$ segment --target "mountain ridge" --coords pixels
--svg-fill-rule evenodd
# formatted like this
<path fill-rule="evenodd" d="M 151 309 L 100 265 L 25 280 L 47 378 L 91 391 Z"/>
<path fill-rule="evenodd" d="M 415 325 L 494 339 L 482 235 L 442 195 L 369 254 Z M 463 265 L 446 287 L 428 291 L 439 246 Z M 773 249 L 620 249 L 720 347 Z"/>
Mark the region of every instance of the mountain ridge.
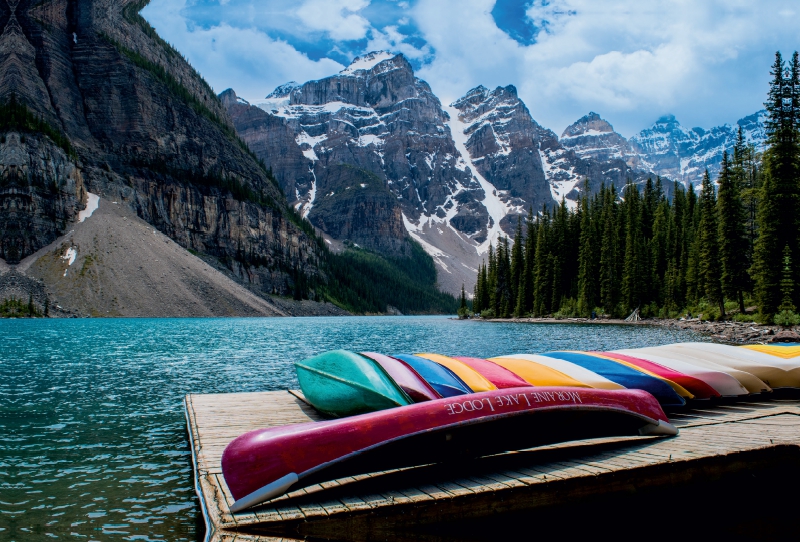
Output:
<path fill-rule="evenodd" d="M 592 111 L 565 129 L 561 137 L 537 123 L 513 85 L 493 89 L 477 86 L 449 105 L 443 106 L 426 82 L 418 78 L 404 55 L 383 52 L 365 54 L 339 73 L 312 82 L 284 84 L 251 105 L 230 89 L 221 94 L 238 132 L 259 157 L 272 169 L 295 208 L 333 240 L 353 242 L 389 255 L 403 250 L 403 239 L 412 238 L 420 243 L 438 264 L 441 286 L 455 294 L 464 283 L 470 289 L 477 267 L 500 236 L 512 235 L 517 223 L 532 210 L 564 203 L 574 209 L 584 189 L 594 192 L 604 185 L 622 189 L 628 181 L 642 185 L 648 177 L 662 176 L 667 194 L 673 189 L 669 181 L 696 184 L 707 166 L 714 175 L 724 149 L 732 147 L 735 130 L 731 127 L 685 130 L 673 117 L 664 119 L 626 140 L 603 117 Z M 763 134 L 758 113 L 742 119 L 748 140 L 760 144 Z M 364 188 L 379 192 L 381 182 L 387 197 L 379 203 L 364 204 Z M 369 177 L 375 184 L 363 183 Z"/>

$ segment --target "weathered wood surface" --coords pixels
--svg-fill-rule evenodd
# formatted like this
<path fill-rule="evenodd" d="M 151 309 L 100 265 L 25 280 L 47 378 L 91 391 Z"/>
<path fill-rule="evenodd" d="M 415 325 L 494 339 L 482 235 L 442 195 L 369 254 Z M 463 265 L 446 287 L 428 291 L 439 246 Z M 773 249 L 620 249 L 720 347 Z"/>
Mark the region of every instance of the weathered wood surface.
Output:
<path fill-rule="evenodd" d="M 405 523 L 432 524 L 438 521 L 522 511 L 615 490 L 615 484 L 670 484 L 692 475 L 692 468 L 706 468 L 720 458 L 787 445 L 800 446 L 800 401 L 792 399 L 718 403 L 671 415 L 672 422 L 681 429 L 676 438 L 613 438 L 560 444 L 476 460 L 455 469 L 446 465 L 427 466 L 345 478 L 298 490 L 245 513 L 231 514 L 229 506 L 234 502 L 222 476 L 220 462 L 223 449 L 233 439 L 249 430 L 319 420 L 319 416 L 296 391 L 186 396 L 185 407 L 195 466 L 195 482 L 209 529 L 209 540 L 223 542 L 269 542 L 284 540 L 251 533 L 296 533 L 303 536 L 341 537 L 342 532 L 362 531 L 361 538 L 375 536 Z M 714 463 L 716 469 L 734 468 Z"/>

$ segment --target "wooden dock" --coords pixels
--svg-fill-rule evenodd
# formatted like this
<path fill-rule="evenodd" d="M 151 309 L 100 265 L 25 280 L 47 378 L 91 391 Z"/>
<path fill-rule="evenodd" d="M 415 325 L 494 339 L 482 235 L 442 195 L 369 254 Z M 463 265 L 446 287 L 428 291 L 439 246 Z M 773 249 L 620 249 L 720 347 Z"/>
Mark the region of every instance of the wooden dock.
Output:
<path fill-rule="evenodd" d="M 319 420 L 319 415 L 293 392 L 188 395 L 184 400 L 193 456 L 195 482 L 207 527 L 208 542 L 256 542 L 310 538 L 334 540 L 448 540 L 462 527 L 461 539 L 481 539 L 481 521 L 515 518 L 529 522 L 538 517 L 556 517 L 564 507 L 586 507 L 586 518 L 609 502 L 627 499 L 627 507 L 638 506 L 643 499 L 659 503 L 658 496 L 694 486 L 703 488 L 715 483 L 723 497 L 729 488 L 742 488 L 756 479 L 765 488 L 785 471 L 788 478 L 800 472 L 800 401 L 796 398 L 753 400 L 709 405 L 669 416 L 680 431 L 676 438 L 633 437 L 574 442 L 503 454 L 456 465 L 432 465 L 342 479 L 298 490 L 245 513 L 233 514 L 228 510 L 233 501 L 221 472 L 220 459 L 225 446 L 238 435 L 253 429 Z M 443 535 L 441 525 L 449 526 Z"/>

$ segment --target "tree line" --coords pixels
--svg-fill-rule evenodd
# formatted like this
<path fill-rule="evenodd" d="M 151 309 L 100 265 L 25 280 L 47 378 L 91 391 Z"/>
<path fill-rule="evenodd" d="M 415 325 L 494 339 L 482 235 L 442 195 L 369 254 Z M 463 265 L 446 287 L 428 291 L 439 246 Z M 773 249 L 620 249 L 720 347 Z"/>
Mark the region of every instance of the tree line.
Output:
<path fill-rule="evenodd" d="M 734 318 L 787 324 L 800 323 L 795 311 L 800 302 L 800 289 L 794 287 L 800 280 L 800 243 L 800 63 L 796 52 L 788 63 L 777 52 L 767 101 L 766 150 L 762 152 L 746 142 L 740 127 L 735 147 L 723 154 L 719 175 L 714 183 L 706 170 L 699 192 L 672 182 L 672 194 L 667 198 L 661 178 L 650 179 L 641 187 L 629 182 L 620 192 L 616 186 L 603 186 L 591 195 L 587 183 L 577 207 L 570 209 L 564 200 L 552 209 L 544 208 L 524 225 L 519 220 L 513 243 L 507 238 L 499 239 L 496 246 L 489 246 L 488 260 L 479 267 L 473 302 L 473 312 L 495 317 L 525 316 L 588 317 L 593 313 L 623 318 L 637 309 L 644 316 L 674 317 L 686 313 L 701 313 L 708 319 Z M 745 316 L 747 306 L 756 305 L 758 314 Z"/>

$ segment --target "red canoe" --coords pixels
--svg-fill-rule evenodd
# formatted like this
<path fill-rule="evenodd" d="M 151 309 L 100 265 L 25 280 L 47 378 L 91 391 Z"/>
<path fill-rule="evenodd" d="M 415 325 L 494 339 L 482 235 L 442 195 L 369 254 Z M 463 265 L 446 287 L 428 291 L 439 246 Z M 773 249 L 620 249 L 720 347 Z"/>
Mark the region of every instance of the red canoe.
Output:
<path fill-rule="evenodd" d="M 509 370 L 495 363 L 485 359 L 470 357 L 455 356 L 455 358 L 479 373 L 493 384 L 499 389 L 503 389 L 519 387 L 533 387 L 528 382 Z"/>
<path fill-rule="evenodd" d="M 492 391 L 431 401 L 334 420 L 283 426 L 253 431 L 240 436 L 228 445 L 222 457 L 223 476 L 236 502 L 231 507 L 231 512 L 237 512 L 281 495 L 290 490 L 346 476 L 395 468 L 472 458 L 548 444 L 588 438 L 633 435 L 677 435 L 677 429 L 670 424 L 659 404 L 653 396 L 641 390 L 610 390 L 546 387 L 528 387 Z"/>

